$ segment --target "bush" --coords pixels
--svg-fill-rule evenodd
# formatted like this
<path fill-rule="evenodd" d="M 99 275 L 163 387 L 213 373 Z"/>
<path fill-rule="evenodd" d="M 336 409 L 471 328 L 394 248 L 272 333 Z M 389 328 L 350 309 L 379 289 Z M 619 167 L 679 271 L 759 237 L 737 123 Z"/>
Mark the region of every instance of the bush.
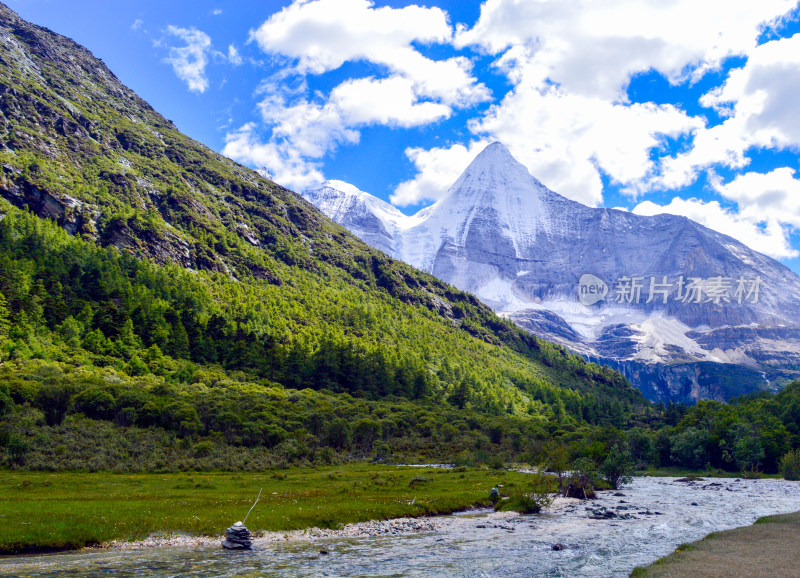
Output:
<path fill-rule="evenodd" d="M 36 404 L 43 412 L 48 425 L 52 426 L 61 424 L 66 416 L 72 397 L 73 392 L 71 387 L 66 384 L 60 383 L 44 383 L 36 394 Z"/>
<path fill-rule="evenodd" d="M 201 441 L 194 445 L 194 456 L 198 458 L 208 457 L 213 453 L 216 447 L 214 443 L 210 441 Z"/>
<path fill-rule="evenodd" d="M 610 485 L 612 489 L 618 489 L 622 486 L 631 482 L 634 465 L 630 452 L 625 448 L 612 448 L 606 458 L 600 466 L 599 471 L 602 476 Z"/>
<path fill-rule="evenodd" d="M 785 454 L 781 461 L 781 473 L 786 480 L 795 481 L 800 480 L 800 450 L 796 449 Z"/>
<path fill-rule="evenodd" d="M 98 387 L 90 387 L 75 396 L 73 402 L 76 410 L 81 412 L 88 417 L 96 419 L 109 419 L 112 413 L 116 403 L 114 397 L 108 392 Z"/>
<path fill-rule="evenodd" d="M 587 458 L 579 458 L 572 464 L 572 471 L 567 481 L 566 487 L 563 491 L 564 496 L 573 498 L 584 499 L 592 499 L 596 498 L 596 494 L 595 489 L 600 479 L 596 464 L 591 460 Z"/>

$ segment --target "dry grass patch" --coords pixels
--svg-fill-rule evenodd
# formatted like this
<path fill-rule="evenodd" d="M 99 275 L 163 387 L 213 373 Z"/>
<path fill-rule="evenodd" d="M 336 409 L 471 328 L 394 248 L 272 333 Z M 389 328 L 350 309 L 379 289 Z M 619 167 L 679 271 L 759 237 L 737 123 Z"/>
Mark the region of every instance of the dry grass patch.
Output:
<path fill-rule="evenodd" d="M 743 576 L 749 578 L 763 577 L 778 578 L 800 576 L 800 512 L 760 518 L 754 525 L 711 534 L 698 542 L 678 547 L 675 552 L 648 567 L 636 569 L 630 576 L 638 578 L 696 577 L 725 578 Z"/>

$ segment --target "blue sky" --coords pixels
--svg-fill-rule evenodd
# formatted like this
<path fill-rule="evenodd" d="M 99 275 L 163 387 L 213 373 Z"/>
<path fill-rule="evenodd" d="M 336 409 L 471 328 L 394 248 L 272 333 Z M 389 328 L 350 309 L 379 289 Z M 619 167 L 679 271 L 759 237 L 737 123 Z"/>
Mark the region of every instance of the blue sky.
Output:
<path fill-rule="evenodd" d="M 641 214 L 680 213 L 732 236 L 800 271 L 800 12 L 797 0 L 722 0 L 651 2 L 636 0 L 518 0 L 394 2 L 359 0 L 102 2 L 86 0 L 7 0 L 10 7 L 27 19 L 75 39 L 104 60 L 119 77 L 188 135 L 249 166 L 268 169 L 277 181 L 298 191 L 322 179 L 345 180 L 410 212 L 439 199 L 467 164 L 488 143 L 498 139 L 549 188 L 585 204 L 624 208 Z"/>

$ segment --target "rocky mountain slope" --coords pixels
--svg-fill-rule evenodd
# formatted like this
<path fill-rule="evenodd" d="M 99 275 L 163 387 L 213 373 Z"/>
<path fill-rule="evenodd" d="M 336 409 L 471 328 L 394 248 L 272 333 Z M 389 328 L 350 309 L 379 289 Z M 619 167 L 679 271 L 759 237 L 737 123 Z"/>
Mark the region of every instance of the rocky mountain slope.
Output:
<path fill-rule="evenodd" d="M 360 190 L 346 189 L 336 193 L 332 183 L 305 194 L 326 213 L 368 242 L 421 269 L 470 292 L 529 331 L 620 369 L 651 399 L 693 401 L 702 398 L 726 399 L 735 394 L 776 386 L 800 367 L 800 279 L 784 266 L 735 240 L 682 217 L 667 215 L 646 217 L 619 210 L 587 207 L 558 195 L 539 182 L 498 142 L 481 152 L 440 201 L 413 216 L 403 216 Z M 324 204 L 319 195 L 326 190 Z"/>
<path fill-rule="evenodd" d="M 596 366 L 521 331 L 470 295 L 367 246 L 294 193 L 186 137 L 121 82 L 99 59 L 69 39 L 24 21 L 0 3 L 0 315 L 11 327 L 0 335 L 0 359 L 8 372 L 32 358 L 67 364 L 71 372 L 110 367 L 139 379 L 167 380 L 168 387 L 207 387 L 222 380 L 261 382 L 375 399 L 400 397 L 494 414 L 583 421 L 586 406 L 598 421 L 612 415 L 620 425 L 645 402 L 618 373 Z M 52 222 L 74 237 L 55 234 Z"/>

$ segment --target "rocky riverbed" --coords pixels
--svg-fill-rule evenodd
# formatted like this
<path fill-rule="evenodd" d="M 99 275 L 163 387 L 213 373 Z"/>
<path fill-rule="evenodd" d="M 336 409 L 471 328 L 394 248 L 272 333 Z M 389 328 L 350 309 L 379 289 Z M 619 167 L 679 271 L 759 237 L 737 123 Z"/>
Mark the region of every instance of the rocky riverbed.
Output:
<path fill-rule="evenodd" d="M 388 575 L 428 576 L 433 575 L 479 576 L 512 575 L 577 576 L 627 576 L 635 566 L 647 564 L 668 553 L 679 544 L 696 540 L 711 532 L 750 524 L 759 516 L 800 510 L 800 483 L 775 480 L 732 480 L 679 481 L 674 478 L 636 478 L 632 484 L 618 492 L 602 492 L 599 499 L 589 502 L 558 498 L 544 514 L 529 516 L 484 510 L 431 518 L 403 519 L 349 525 L 337 530 L 316 529 L 284 533 L 253 534 L 251 552 L 225 552 L 220 546 L 221 537 L 155 536 L 138 543 L 110 543 L 106 548 L 74 553 L 0 560 L 0 574 L 19 576 L 97 576 L 114 571 L 115 575 L 196 576 L 271 575 L 297 576 Z"/>

